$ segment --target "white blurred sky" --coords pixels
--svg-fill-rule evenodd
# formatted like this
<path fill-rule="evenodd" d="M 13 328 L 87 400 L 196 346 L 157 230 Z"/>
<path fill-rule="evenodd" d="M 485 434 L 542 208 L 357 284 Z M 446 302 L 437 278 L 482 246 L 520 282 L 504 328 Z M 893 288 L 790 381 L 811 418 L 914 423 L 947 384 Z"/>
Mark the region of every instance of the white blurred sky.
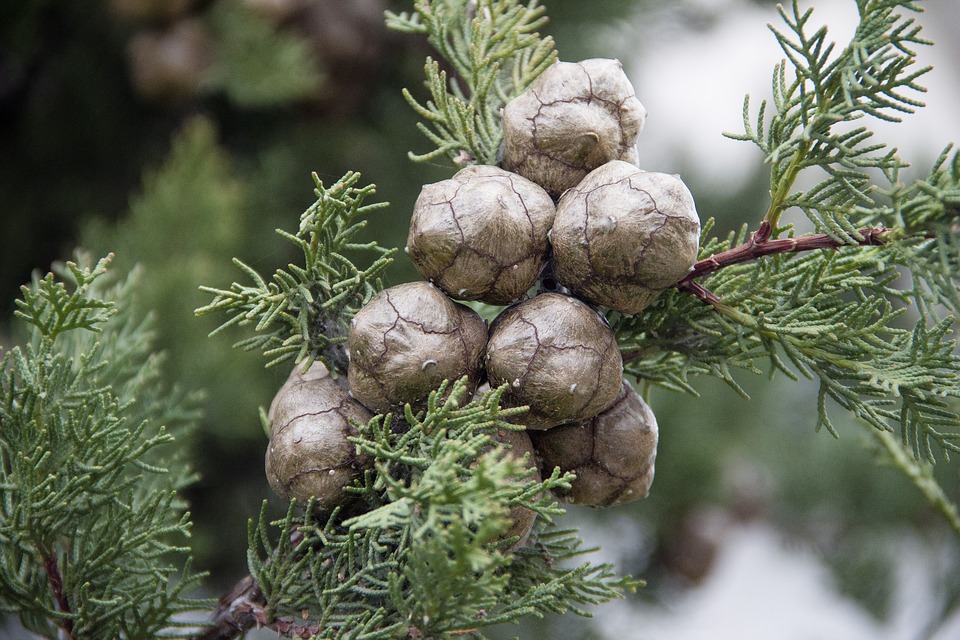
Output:
<path fill-rule="evenodd" d="M 960 637 L 960 612 L 955 611 L 946 621 L 938 621 L 941 598 L 936 584 L 945 578 L 943 567 L 950 566 L 947 557 L 958 552 L 952 539 L 938 542 L 921 539 L 909 532 L 887 532 L 880 534 L 894 559 L 896 580 L 893 603 L 885 621 L 879 621 L 838 591 L 832 574 L 813 551 L 762 522 L 738 523 L 719 511 L 704 519 L 706 537 L 718 542 L 717 555 L 709 574 L 694 589 L 677 589 L 665 606 L 620 600 L 601 605 L 597 614 L 598 630 L 606 640 L 955 640 Z M 635 540 L 644 540 L 643 525 L 629 516 L 599 524 L 581 511 L 570 514 L 582 537 L 601 548 L 590 560 L 624 566 L 636 550 Z M 922 633 L 930 624 L 932 635 Z"/>
<path fill-rule="evenodd" d="M 613 37 L 619 44 L 625 65 L 640 98 L 650 113 L 639 143 L 641 166 L 650 170 L 694 172 L 699 180 L 718 185 L 739 183 L 762 163 L 761 153 L 752 144 L 724 139 L 722 132 L 742 133 L 742 100 L 749 92 L 753 109 L 771 95 L 771 74 L 774 63 L 784 57 L 766 24 L 783 25 L 773 6 L 759 7 L 747 0 L 680 0 L 664 13 L 686 8 L 706 16 L 697 30 L 684 29 L 679 22 L 648 14 L 629 23 L 622 23 Z M 920 64 L 935 67 L 922 81 L 930 90 L 922 98 L 928 105 L 896 127 L 870 120 L 880 140 L 900 149 L 902 158 L 912 161 L 917 171 L 926 168 L 948 142 L 960 143 L 960 0 L 923 0 L 926 11 L 917 16 L 926 36 L 938 42 L 936 46 L 919 48 Z M 856 3 L 852 0 L 802 1 L 801 7 L 815 6 L 812 25 L 828 25 L 830 38 L 842 44 L 848 40 L 856 25 Z"/>

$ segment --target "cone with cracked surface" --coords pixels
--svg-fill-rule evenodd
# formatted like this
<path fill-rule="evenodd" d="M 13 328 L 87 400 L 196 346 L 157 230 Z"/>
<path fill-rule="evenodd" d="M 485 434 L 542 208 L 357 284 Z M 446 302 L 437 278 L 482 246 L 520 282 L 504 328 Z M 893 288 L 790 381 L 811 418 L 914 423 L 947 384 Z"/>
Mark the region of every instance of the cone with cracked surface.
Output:
<path fill-rule="evenodd" d="M 354 496 L 344 491 L 369 465 L 369 459 L 357 454 L 355 446 L 347 438 L 358 434 L 354 423 L 366 423 L 373 415 L 350 395 L 342 383 L 331 378 L 322 364 L 316 363 L 304 374 L 298 365 L 273 399 L 268 415 L 270 422 L 270 440 L 265 458 L 266 475 L 271 488 L 283 499 L 295 498 L 304 503 L 313 496 L 316 509 L 327 510 L 353 502 Z"/>
<path fill-rule="evenodd" d="M 529 405 L 529 411 L 516 419 L 531 429 L 547 429 L 561 424 L 589 419 L 610 405 L 619 392 L 622 378 L 622 359 L 612 330 L 594 310 L 573 297 L 548 292 L 518 304 L 504 311 L 492 322 L 486 356 L 487 373 L 491 386 L 511 385 L 504 397 L 505 404 L 514 406 Z"/>
<path fill-rule="evenodd" d="M 678 176 L 640 170 L 628 163 L 614 160 L 592 171 L 580 184 L 566 192 L 559 202 L 551 237 L 557 279 L 578 295 L 590 301 L 627 314 L 637 313 L 651 304 L 661 292 L 684 278 L 696 262 L 699 245 L 700 223 L 692 195 Z"/>
<path fill-rule="evenodd" d="M 474 389 L 482 373 L 482 359 L 487 339 L 487 324 L 476 312 L 451 300 L 441 290 L 426 282 L 412 282 L 391 287 L 379 293 L 352 319 L 348 337 L 350 356 L 348 375 L 350 390 L 354 397 L 375 413 L 386 413 L 407 403 L 419 404 L 444 380 L 456 380 L 466 375 Z"/>
<path fill-rule="evenodd" d="M 588 172 L 610 160 L 618 159 L 637 164 L 636 142 L 646 118 L 646 110 L 637 98 L 633 87 L 624 73 L 620 61 L 611 59 L 589 59 L 577 63 L 557 62 L 546 70 L 520 95 L 505 105 L 502 120 L 504 140 L 502 150 L 502 167 L 526 177 L 540 185 L 555 198 L 577 184 Z"/>
<path fill-rule="evenodd" d="M 407 251 L 418 271 L 452 297 L 463 300 L 479 300 L 489 304 L 504 305 L 516 300 L 533 286 L 547 255 L 549 247 L 547 237 L 554 220 L 555 206 L 548 194 L 536 184 L 516 174 L 491 166 L 471 166 L 461 170 L 453 178 L 424 186 L 415 204 L 407 244 Z"/>
<path fill-rule="evenodd" d="M 653 412 L 628 382 L 624 381 L 619 395 L 611 407 L 590 420 L 577 424 L 563 425 L 545 432 L 532 433 L 535 448 L 541 457 L 544 470 L 552 470 L 558 466 L 562 472 L 573 472 L 577 475 L 569 490 L 554 490 L 557 497 L 565 502 L 595 507 L 604 507 L 631 502 L 646 497 L 653 481 L 658 437 L 658 426 Z"/>

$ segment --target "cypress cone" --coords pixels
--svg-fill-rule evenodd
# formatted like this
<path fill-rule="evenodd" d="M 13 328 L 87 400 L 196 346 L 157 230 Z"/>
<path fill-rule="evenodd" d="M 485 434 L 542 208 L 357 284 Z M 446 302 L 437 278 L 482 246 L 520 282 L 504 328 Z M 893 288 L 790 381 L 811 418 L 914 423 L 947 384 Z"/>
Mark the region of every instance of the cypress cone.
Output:
<path fill-rule="evenodd" d="M 635 92 L 619 61 L 610 59 L 591 59 L 576 63 L 557 62 L 541 74 L 527 90 L 504 106 L 502 121 L 503 129 L 502 166 L 539 184 L 555 198 L 582 180 L 588 172 L 615 158 L 637 164 L 636 142 L 646 118 L 646 110 L 636 97 Z"/>
<path fill-rule="evenodd" d="M 476 312 L 451 300 L 432 284 L 420 281 L 390 287 L 377 294 L 359 311 L 351 322 L 348 337 L 350 356 L 348 375 L 351 394 L 371 410 L 378 413 L 388 412 L 406 403 L 419 404 L 444 380 L 456 380 L 466 375 L 474 390 L 482 374 L 482 358 L 487 340 L 487 324 Z"/>
<path fill-rule="evenodd" d="M 613 332 L 599 314 L 585 304 L 569 296 L 555 293 L 545 293 L 518 304 L 504 311 L 492 322 L 486 356 L 487 373 L 491 386 L 511 385 L 504 395 L 505 402 L 513 406 L 528 405 L 530 410 L 519 418 L 529 429 L 546 429 L 564 423 L 589 419 L 611 404 L 619 392 L 622 378 L 622 360 Z"/>
<path fill-rule="evenodd" d="M 547 431 L 531 433 L 536 450 L 540 456 L 544 470 L 551 470 L 558 466 L 562 472 L 573 472 L 577 475 L 569 490 L 555 490 L 557 497 L 565 502 L 595 507 L 604 507 L 626 503 L 646 497 L 653 481 L 658 437 L 658 425 L 653 412 L 628 382 L 624 381 L 620 392 L 613 404 L 603 412 L 588 421 L 556 427 Z"/>
<path fill-rule="evenodd" d="M 312 497 L 317 508 L 327 510 L 348 504 L 354 497 L 343 489 L 351 485 L 369 465 L 369 459 L 357 454 L 355 446 L 347 438 L 359 433 L 353 423 L 365 423 L 374 416 L 351 396 L 342 383 L 330 377 L 323 365 L 316 363 L 305 373 L 301 373 L 298 365 L 273 399 L 268 415 L 270 423 L 270 439 L 265 458 L 266 475 L 271 488 L 283 499 L 295 498 L 304 503 Z"/>
<path fill-rule="evenodd" d="M 451 179 L 424 186 L 415 204 L 406 249 L 418 271 L 452 297 L 463 300 L 479 300 L 489 304 L 504 305 L 515 301 L 532 287 L 546 259 L 549 247 L 547 236 L 554 220 L 555 210 L 553 201 L 543 189 L 523 177 L 492 166 L 471 166 L 461 170 Z"/>

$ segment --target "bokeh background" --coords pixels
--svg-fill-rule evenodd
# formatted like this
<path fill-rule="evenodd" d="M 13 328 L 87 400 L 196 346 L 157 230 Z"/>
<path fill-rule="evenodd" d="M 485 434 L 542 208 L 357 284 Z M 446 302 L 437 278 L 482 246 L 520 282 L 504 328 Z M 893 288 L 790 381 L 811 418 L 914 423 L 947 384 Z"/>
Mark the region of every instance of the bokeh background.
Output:
<path fill-rule="evenodd" d="M 195 318 L 193 310 L 209 301 L 198 285 L 225 286 L 243 276 L 229 262 L 234 255 L 266 274 L 296 258 L 273 229 L 293 229 L 300 213 L 313 202 L 311 171 L 330 184 L 348 170 L 358 170 L 392 206 L 372 220 L 368 235 L 387 246 L 403 246 L 411 208 L 421 185 L 450 176 L 450 166 L 410 163 L 406 152 L 429 150 L 400 91 L 405 86 L 421 97 L 425 40 L 386 32 L 382 11 L 408 9 L 405 2 L 374 0 L 10 0 L 0 3 L 0 345 L 16 344 L 20 336 L 10 319 L 20 283 L 81 247 L 95 254 L 115 253 L 118 269 L 143 268 L 140 303 L 155 315 L 170 382 L 205 392 L 202 427 L 189 443 L 201 481 L 190 491 L 198 565 L 211 572 L 210 593 L 221 593 L 245 573 L 246 522 L 271 495 L 261 472 L 265 439 L 258 415 L 287 373 L 265 368 L 262 356 L 230 348 L 242 332 L 206 337 L 222 318 Z M 897 471 L 878 465 L 861 424 L 839 421 L 841 438 L 814 432 L 815 384 L 744 377 L 749 403 L 713 379 L 698 382 L 699 398 L 655 392 L 651 400 L 662 430 L 656 480 L 648 500 L 605 511 L 571 509 L 561 524 L 580 527 L 597 561 L 608 560 L 650 582 L 640 593 L 596 609 L 592 619 L 554 618 L 497 631 L 497 637 L 680 640 L 711 638 L 947 640 L 960 637 L 960 546 L 956 537 Z M 781 55 L 766 25 L 778 21 L 775 4 L 766 0 L 544 0 L 562 60 L 617 56 L 651 115 L 640 141 L 641 166 L 682 175 L 696 197 L 701 217 L 715 217 L 718 233 L 757 221 L 765 207 L 767 177 L 758 150 L 720 135 L 741 130 L 742 95 L 767 98 L 772 67 Z M 898 125 L 876 128 L 922 174 L 948 142 L 960 142 L 960 0 L 925 0 L 919 20 L 937 46 L 920 51 L 922 64 L 929 64 L 927 108 Z M 841 40 L 851 33 L 857 14 L 854 0 L 818 0 L 814 17 Z M 960 498 L 960 478 L 955 464 L 940 464 L 936 473 L 955 499 Z M 386 277 L 388 286 L 418 277 L 402 254 Z"/>

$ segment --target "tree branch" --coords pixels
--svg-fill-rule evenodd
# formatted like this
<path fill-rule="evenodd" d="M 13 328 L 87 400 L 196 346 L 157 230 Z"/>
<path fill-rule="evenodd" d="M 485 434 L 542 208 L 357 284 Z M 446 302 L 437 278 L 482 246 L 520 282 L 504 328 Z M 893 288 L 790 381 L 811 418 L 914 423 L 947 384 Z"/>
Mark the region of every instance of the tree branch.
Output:
<path fill-rule="evenodd" d="M 72 613 L 69 601 L 63 588 L 63 579 L 58 564 L 56 556 L 53 554 L 44 556 L 43 564 L 48 578 L 48 584 L 54 596 L 58 610 L 65 615 L 59 625 L 61 630 L 60 637 L 64 640 L 73 640 L 73 619 L 69 616 Z"/>
<path fill-rule="evenodd" d="M 678 289 L 688 292 L 707 304 L 715 305 L 720 303 L 721 299 L 695 280 L 729 266 L 755 260 L 769 255 L 801 252 L 822 249 L 837 249 L 849 244 L 837 240 L 826 234 L 813 234 L 799 237 L 770 240 L 772 226 L 765 220 L 756 231 L 752 232 L 748 240 L 742 244 L 699 261 L 694 266 L 691 272 L 682 280 L 675 285 Z M 862 246 L 877 246 L 885 244 L 888 239 L 884 236 L 890 230 L 884 227 L 873 229 L 861 229 L 858 233 L 863 237 L 855 243 Z"/>
<path fill-rule="evenodd" d="M 202 633 L 196 636 L 193 640 L 232 640 L 252 628 L 269 627 L 281 635 L 307 638 L 318 634 L 320 629 L 313 626 L 297 626 L 288 621 L 273 619 L 267 611 L 267 601 L 253 575 L 246 575 L 228 593 L 221 597 L 213 614 L 210 626 Z M 290 534 L 291 545 L 295 548 L 303 539 L 303 534 L 297 529 Z"/>
<path fill-rule="evenodd" d="M 221 597 L 217 607 L 213 614 L 211 625 L 203 632 L 195 637 L 194 640 L 233 640 L 253 628 L 269 627 L 281 636 L 306 639 L 318 635 L 323 628 L 317 624 L 297 624 L 289 620 L 277 619 L 270 619 L 266 610 L 267 602 L 255 580 L 251 575 L 247 575 L 236 584 L 228 593 Z"/>
<path fill-rule="evenodd" d="M 195 640 L 232 640 L 252 628 L 266 626 L 268 622 L 265 608 L 267 603 L 259 587 L 251 575 L 247 575 L 236 584 L 228 593 L 221 597 L 217 607 L 213 614 L 211 625 L 207 630 L 197 636 Z"/>

